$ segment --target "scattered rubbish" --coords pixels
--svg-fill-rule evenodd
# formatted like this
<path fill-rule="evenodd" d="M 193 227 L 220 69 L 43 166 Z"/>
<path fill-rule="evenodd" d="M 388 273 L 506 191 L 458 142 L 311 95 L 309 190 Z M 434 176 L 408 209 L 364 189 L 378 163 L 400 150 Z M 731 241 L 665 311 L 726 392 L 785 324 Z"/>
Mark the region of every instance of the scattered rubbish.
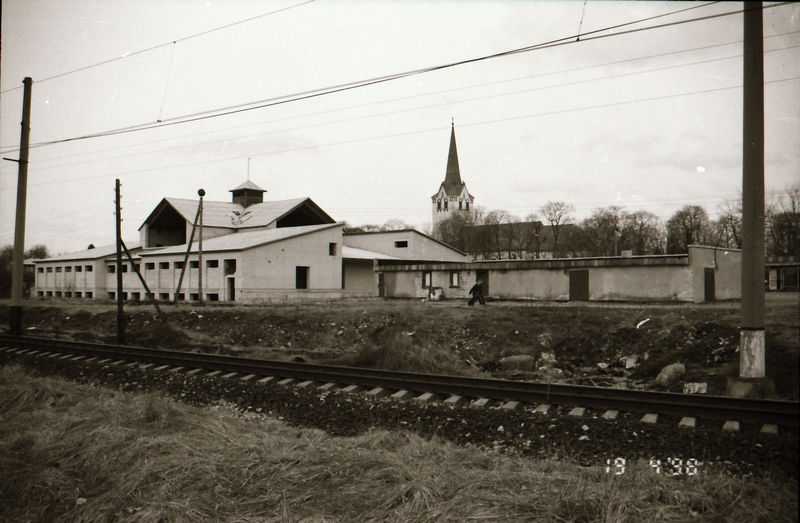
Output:
<path fill-rule="evenodd" d="M 686 370 L 684 365 L 680 363 L 676 363 L 665 366 L 655 379 L 655 383 L 664 387 L 668 387 L 684 374 L 685 374 Z"/>
<path fill-rule="evenodd" d="M 556 355 L 552 352 L 542 352 L 539 356 L 538 361 L 539 359 L 540 365 L 545 365 L 552 364 L 556 363 Z"/>
<path fill-rule="evenodd" d="M 597 365 L 598 368 L 604 369 L 608 368 L 609 364 L 605 362 L 598 362 Z"/>
<path fill-rule="evenodd" d="M 684 383 L 683 388 L 683 394 L 703 394 L 707 393 L 707 383 L 705 382 L 699 383 L 701 382 L 694 382 L 690 383 Z"/>
<path fill-rule="evenodd" d="M 76 505 L 82 505 L 86 503 L 87 501 L 87 499 L 83 497 L 80 497 L 76 499 Z"/>
<path fill-rule="evenodd" d="M 498 433 L 499 432 L 504 432 L 504 427 L 502 425 L 497 428 Z"/>
<path fill-rule="evenodd" d="M 648 319 L 643 320 L 638 323 L 637 322 L 636 328 L 638 329 L 645 324 L 650 321 L 650 318 L 646 318 Z"/>
<path fill-rule="evenodd" d="M 626 369 L 636 368 L 638 365 L 638 355 L 633 355 L 629 356 L 623 356 L 620 360 L 624 365 Z"/>
<path fill-rule="evenodd" d="M 585 435 L 583 435 L 578 438 L 580 442 L 581 441 L 586 441 L 590 439 L 589 436 Z"/>
<path fill-rule="evenodd" d="M 581 429 L 584 431 L 586 431 L 590 430 L 590 427 L 586 425 L 582 425 Z"/>
<path fill-rule="evenodd" d="M 513 355 L 502 358 L 498 362 L 498 367 L 502 369 L 532 370 L 536 367 L 536 361 L 534 357 L 530 355 L 521 354 L 519 355 Z"/>

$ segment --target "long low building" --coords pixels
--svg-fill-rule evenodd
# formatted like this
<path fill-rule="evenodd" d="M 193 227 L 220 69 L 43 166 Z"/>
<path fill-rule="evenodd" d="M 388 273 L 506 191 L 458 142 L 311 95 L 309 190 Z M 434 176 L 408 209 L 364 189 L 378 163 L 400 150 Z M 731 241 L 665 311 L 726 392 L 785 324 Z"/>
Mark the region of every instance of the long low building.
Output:
<path fill-rule="evenodd" d="M 142 278 L 154 298 L 163 301 L 232 301 L 248 303 L 379 295 L 378 275 L 373 268 L 378 261 L 405 260 L 409 262 L 466 262 L 466 254 L 414 229 L 362 234 L 343 234 L 343 223 L 335 221 L 309 198 L 264 202 L 262 189 L 249 181 L 232 190 L 233 202 L 203 202 L 203 228 L 196 227 L 198 201 L 173 198 L 163 198 L 141 225 L 139 242 L 127 244 L 133 260 L 125 256 L 122 265 L 122 299 L 135 301 L 147 298 Z M 41 297 L 117 299 L 116 247 L 112 245 L 33 261 L 36 268 L 33 295 Z M 202 253 L 199 240 L 202 236 Z"/>
<path fill-rule="evenodd" d="M 409 263 L 399 260 L 382 260 L 377 262 L 380 295 L 389 298 L 411 298 L 440 297 L 444 299 L 467 299 L 472 286 L 480 279 L 483 283 L 483 295 L 500 299 L 563 301 L 676 301 L 700 303 L 709 301 L 736 299 L 740 298 L 741 250 L 692 245 L 687 254 L 675 255 L 586 258 L 458 263 Z"/>

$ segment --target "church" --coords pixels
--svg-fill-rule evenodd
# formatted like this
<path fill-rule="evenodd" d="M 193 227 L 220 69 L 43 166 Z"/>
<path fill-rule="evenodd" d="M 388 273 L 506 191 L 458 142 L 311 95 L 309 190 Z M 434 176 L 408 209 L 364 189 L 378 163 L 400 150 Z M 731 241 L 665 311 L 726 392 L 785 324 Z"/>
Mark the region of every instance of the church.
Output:
<path fill-rule="evenodd" d="M 454 123 L 451 123 L 451 132 L 445 179 L 440 185 L 439 189 L 431 198 L 432 202 L 433 230 L 436 231 L 437 225 L 442 221 L 447 219 L 457 213 L 474 213 L 474 198 L 467 189 L 466 185 L 461 179 L 456 142 Z"/>

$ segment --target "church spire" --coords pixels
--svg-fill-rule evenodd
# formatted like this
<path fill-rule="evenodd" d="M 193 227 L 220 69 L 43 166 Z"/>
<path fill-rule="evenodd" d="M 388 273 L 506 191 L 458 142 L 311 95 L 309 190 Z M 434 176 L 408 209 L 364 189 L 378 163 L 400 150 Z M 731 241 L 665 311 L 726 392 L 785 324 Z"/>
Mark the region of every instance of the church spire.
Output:
<path fill-rule="evenodd" d="M 444 182 L 444 187 L 447 194 L 454 195 L 460 193 L 463 184 L 461 179 L 459 167 L 455 134 L 454 127 L 454 122 L 451 122 L 451 133 L 449 151 L 446 170 L 446 174 Z"/>

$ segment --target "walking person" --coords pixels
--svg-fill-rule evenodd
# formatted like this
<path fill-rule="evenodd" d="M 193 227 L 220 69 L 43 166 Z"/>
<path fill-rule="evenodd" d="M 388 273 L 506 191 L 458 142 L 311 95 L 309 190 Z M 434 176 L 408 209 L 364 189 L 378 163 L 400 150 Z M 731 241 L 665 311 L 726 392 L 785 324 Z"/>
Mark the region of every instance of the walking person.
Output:
<path fill-rule="evenodd" d="M 479 279 L 476 282 L 468 292 L 473 296 L 468 302 L 468 306 L 472 306 L 477 300 L 480 304 L 485 305 L 485 301 L 483 295 L 483 280 Z"/>

